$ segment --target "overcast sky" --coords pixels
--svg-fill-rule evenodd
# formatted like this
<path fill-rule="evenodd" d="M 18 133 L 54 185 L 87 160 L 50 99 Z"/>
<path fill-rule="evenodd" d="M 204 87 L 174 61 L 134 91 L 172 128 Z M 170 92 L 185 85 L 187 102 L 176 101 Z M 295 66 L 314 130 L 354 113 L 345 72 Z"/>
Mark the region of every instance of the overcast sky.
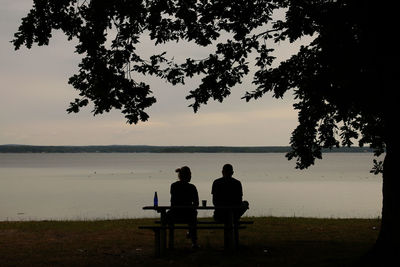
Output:
<path fill-rule="evenodd" d="M 56 32 L 47 47 L 34 47 L 29 50 L 24 47 L 15 52 L 10 42 L 19 25 L 21 19 L 28 11 L 32 4 L 32 0 L 2 0 L 0 7 L 0 136 L 0 144 L 63 145 L 109 145 L 113 144 L 128 145 L 191 145 L 206 146 L 211 145 L 234 146 L 251 146 L 288 145 L 291 133 L 297 124 L 297 114 L 292 107 L 293 100 L 289 93 L 285 99 L 276 100 L 269 94 L 258 100 L 247 103 L 241 99 L 245 91 L 255 89 L 251 82 L 252 76 L 247 77 L 242 85 L 233 88 L 231 96 L 222 103 L 212 102 L 200 108 L 199 112 L 195 114 L 188 106 L 191 102 L 184 99 L 188 92 L 196 87 L 196 80 L 189 81 L 183 86 L 173 86 L 152 77 L 145 77 L 144 80 L 149 83 L 158 102 L 146 111 L 151 115 L 149 121 L 133 125 L 126 124 L 126 119 L 117 111 L 93 117 L 89 107 L 76 114 L 67 114 L 66 110 L 70 102 L 78 95 L 74 88 L 68 84 L 68 78 L 77 72 L 77 66 L 81 58 L 74 53 L 74 43 L 68 42 L 63 34 Z M 177 57 L 208 55 L 209 50 L 186 44 L 177 45 L 173 44 L 156 50 L 168 49 L 168 54 Z M 150 54 L 154 51 L 148 39 L 143 37 L 142 54 Z M 288 57 L 293 49 L 288 44 L 282 44 L 279 55 L 283 58 Z"/>

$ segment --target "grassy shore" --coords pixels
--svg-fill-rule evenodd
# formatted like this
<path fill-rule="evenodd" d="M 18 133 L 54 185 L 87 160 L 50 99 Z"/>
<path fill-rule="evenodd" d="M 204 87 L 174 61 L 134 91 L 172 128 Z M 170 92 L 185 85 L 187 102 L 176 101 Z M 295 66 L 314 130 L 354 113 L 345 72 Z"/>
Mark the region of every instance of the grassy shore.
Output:
<path fill-rule="evenodd" d="M 152 231 L 139 230 L 138 226 L 152 223 L 155 219 L 135 219 L 92 221 L 43 221 L 21 222 L 0 222 L 0 266 L 278 266 L 350 266 L 362 256 L 375 242 L 378 232 L 380 221 L 376 219 L 331 219 L 297 218 L 256 217 L 251 219 L 255 221 L 254 225 L 250 225 L 247 229 L 241 230 L 240 237 L 241 246 L 239 250 L 233 253 L 224 251 L 222 231 L 217 230 L 199 231 L 199 239 L 200 249 L 195 251 L 191 249 L 190 241 L 184 238 L 184 232 L 176 232 L 176 248 L 165 257 L 161 259 L 154 259 L 153 254 L 153 247 L 154 243 Z"/>

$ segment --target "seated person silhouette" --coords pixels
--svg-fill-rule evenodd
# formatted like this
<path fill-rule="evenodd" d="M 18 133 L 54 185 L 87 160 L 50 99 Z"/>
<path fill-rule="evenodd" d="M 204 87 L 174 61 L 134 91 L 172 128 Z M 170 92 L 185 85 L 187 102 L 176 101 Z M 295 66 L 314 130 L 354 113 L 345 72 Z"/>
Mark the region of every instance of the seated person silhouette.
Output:
<path fill-rule="evenodd" d="M 167 220 L 169 224 L 178 223 L 188 223 L 189 227 L 188 236 L 192 240 L 192 244 L 193 248 L 197 248 L 197 232 L 196 228 L 197 220 L 197 210 L 189 208 L 188 209 L 182 208 L 173 208 L 173 206 L 192 206 L 196 207 L 199 205 L 199 201 L 198 192 L 196 188 L 193 184 L 189 183 L 191 180 L 191 172 L 189 167 L 185 166 L 176 170 L 179 180 L 171 184 L 170 192 L 171 194 L 171 208 L 167 214 Z"/>
<path fill-rule="evenodd" d="M 249 207 L 249 203 L 246 201 L 242 201 L 243 192 L 242 185 L 240 181 L 232 177 L 234 172 L 231 164 L 226 164 L 223 166 L 222 173 L 223 177 L 217 179 L 213 182 L 212 189 L 213 203 L 216 208 L 214 212 L 214 220 L 221 222 L 229 222 L 230 219 L 233 219 L 234 223 L 239 221 L 240 218 L 245 212 Z M 236 206 L 236 207 L 232 214 L 229 210 L 223 209 L 218 209 L 219 206 Z M 233 218 L 228 217 L 233 215 Z"/>

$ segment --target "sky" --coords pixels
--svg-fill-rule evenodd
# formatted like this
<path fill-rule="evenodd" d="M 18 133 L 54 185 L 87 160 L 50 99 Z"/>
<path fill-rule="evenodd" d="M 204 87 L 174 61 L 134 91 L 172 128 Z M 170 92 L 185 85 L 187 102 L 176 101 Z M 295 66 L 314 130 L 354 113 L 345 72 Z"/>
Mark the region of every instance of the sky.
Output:
<path fill-rule="evenodd" d="M 245 92 L 253 90 L 255 86 L 251 83 L 252 75 L 245 78 L 242 84 L 233 88 L 231 96 L 222 103 L 210 101 L 195 114 L 189 106 L 192 103 L 184 98 L 191 90 L 195 89 L 199 79 L 188 80 L 185 85 L 173 86 L 153 77 L 139 77 L 149 84 L 158 102 L 145 111 L 151 116 L 147 122 L 140 122 L 136 125 L 128 125 L 124 117 L 119 111 L 93 116 L 90 105 L 78 113 L 68 114 L 66 110 L 71 102 L 78 96 L 78 92 L 68 83 L 68 78 L 77 73 L 80 56 L 74 53 L 74 42 L 68 42 L 66 37 L 60 32 L 54 32 L 49 46 L 42 47 L 34 46 L 29 50 L 23 47 L 16 52 L 10 42 L 18 28 L 22 17 L 26 15 L 32 5 L 32 0 L 2 0 L 0 9 L 0 144 L 59 145 L 128 145 L 227 146 L 288 146 L 292 130 L 297 126 L 297 113 L 293 108 L 294 99 L 289 92 L 284 99 L 274 99 L 270 93 L 258 100 L 247 102 L 241 98 Z M 167 50 L 168 54 L 178 58 L 207 56 L 210 52 L 209 48 L 199 48 L 191 44 L 168 44 L 163 47 L 154 47 L 150 39 L 145 36 L 139 49 L 143 55 L 150 55 L 155 52 Z M 277 57 L 286 59 L 297 49 L 295 45 L 283 43 L 279 46 Z"/>

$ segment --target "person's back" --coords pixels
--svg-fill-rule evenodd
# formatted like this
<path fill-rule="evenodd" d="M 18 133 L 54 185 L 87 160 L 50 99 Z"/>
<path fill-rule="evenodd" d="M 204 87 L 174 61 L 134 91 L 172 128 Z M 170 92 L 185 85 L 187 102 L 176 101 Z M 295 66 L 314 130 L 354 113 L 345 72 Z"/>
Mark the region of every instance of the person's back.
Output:
<path fill-rule="evenodd" d="M 185 166 L 176 170 L 179 180 L 171 184 L 171 190 L 170 188 L 171 198 L 171 208 L 167 214 L 167 220 L 169 224 L 180 223 L 189 223 L 189 229 L 188 236 L 192 239 L 192 243 L 193 247 L 197 247 L 197 233 L 196 229 L 197 219 L 197 210 L 192 208 L 174 208 L 174 206 L 188 206 L 197 207 L 199 203 L 198 191 L 194 185 L 189 183 L 191 179 L 191 172 L 189 167 Z"/>
<path fill-rule="evenodd" d="M 214 212 L 214 219 L 218 221 L 228 221 L 229 211 L 225 209 L 218 209 L 218 207 L 223 207 L 236 206 L 237 208 L 233 214 L 235 221 L 239 219 L 244 213 L 248 208 L 248 201 L 242 201 L 243 193 L 242 186 L 240 181 L 232 177 L 233 173 L 233 167 L 229 164 L 224 164 L 222 171 L 223 177 L 216 179 L 213 183 L 212 187 L 213 203 L 216 208 Z"/>
<path fill-rule="evenodd" d="M 171 191 L 170 189 L 171 197 L 171 206 L 198 206 L 199 202 L 197 189 L 194 185 L 184 181 L 177 181 L 172 184 L 171 185 Z"/>
<path fill-rule="evenodd" d="M 221 177 L 223 178 L 216 179 L 213 184 L 212 190 L 213 198 L 213 204 L 216 206 L 236 206 L 241 205 L 242 199 L 242 186 L 240 181 L 232 177 L 231 178 L 227 177 Z"/>

